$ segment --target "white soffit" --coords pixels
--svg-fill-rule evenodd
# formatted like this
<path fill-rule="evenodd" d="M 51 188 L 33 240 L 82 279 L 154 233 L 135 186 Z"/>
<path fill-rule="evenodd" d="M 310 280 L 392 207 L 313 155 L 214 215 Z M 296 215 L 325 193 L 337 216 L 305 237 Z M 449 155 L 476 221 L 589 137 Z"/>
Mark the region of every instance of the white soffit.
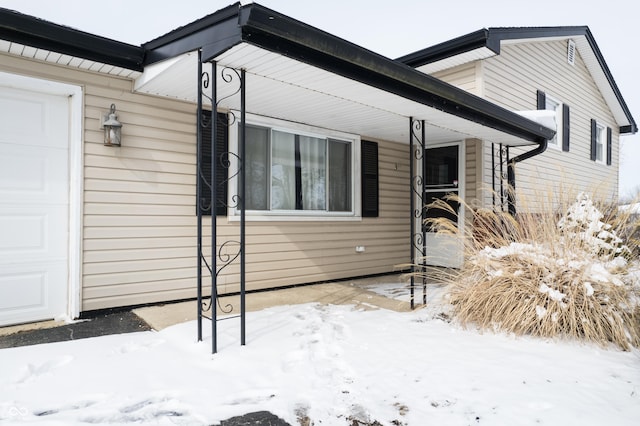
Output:
<path fill-rule="evenodd" d="M 29 59 L 37 60 L 72 68 L 76 68 L 80 70 L 86 70 L 115 76 L 133 79 L 137 78 L 141 73 L 137 71 L 76 57 L 58 53 L 44 49 L 35 48 L 17 43 L 4 40 L 0 40 L 0 52 L 18 56 Z"/>
<path fill-rule="evenodd" d="M 416 68 L 417 69 L 427 74 L 431 74 L 465 64 L 471 62 L 488 58 L 497 55 L 492 50 L 486 47 L 482 47 L 461 54 L 450 57 L 434 62 L 426 64 Z"/>
<path fill-rule="evenodd" d="M 233 70 L 246 69 L 246 107 L 248 113 L 266 116 L 360 135 L 364 137 L 376 138 L 409 143 L 409 117 L 427 121 L 426 133 L 429 143 L 452 141 L 467 138 L 477 138 L 510 145 L 532 145 L 530 142 L 399 96 L 243 42 L 217 57 L 217 80 L 219 108 L 234 110 L 240 109 L 240 95 L 234 93 L 238 88 L 238 80 Z M 139 92 L 197 103 L 197 72 L 198 56 L 196 52 L 191 52 L 148 67 L 135 83 L 135 90 Z M 224 82 L 223 75 L 232 77 L 230 82 Z M 205 64 L 203 71 L 210 70 L 210 66 Z"/>

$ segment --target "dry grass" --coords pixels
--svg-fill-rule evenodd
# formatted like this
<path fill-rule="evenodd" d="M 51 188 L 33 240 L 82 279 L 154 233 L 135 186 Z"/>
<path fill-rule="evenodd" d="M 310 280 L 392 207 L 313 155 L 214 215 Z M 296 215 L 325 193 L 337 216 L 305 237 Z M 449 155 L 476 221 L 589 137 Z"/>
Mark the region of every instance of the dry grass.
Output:
<path fill-rule="evenodd" d="M 544 337 L 568 336 L 602 344 L 613 343 L 626 350 L 633 346 L 640 347 L 640 285 L 638 275 L 629 274 L 629 262 L 638 246 L 617 236 L 621 231 L 629 228 L 629 218 L 619 214 L 616 209 L 595 209 L 590 200 L 582 198 L 580 207 L 566 203 L 554 211 L 534 214 L 521 214 L 515 219 L 503 212 L 475 210 L 465 236 L 465 263 L 462 269 L 450 271 L 440 278 L 449 284 L 449 294 L 455 318 L 463 324 L 472 324 L 485 329 Z M 433 224 L 442 232 L 452 232 L 449 222 L 436 220 Z M 446 203 L 436 202 L 432 207 L 447 209 Z M 599 216 L 598 211 L 606 211 L 608 216 Z"/>

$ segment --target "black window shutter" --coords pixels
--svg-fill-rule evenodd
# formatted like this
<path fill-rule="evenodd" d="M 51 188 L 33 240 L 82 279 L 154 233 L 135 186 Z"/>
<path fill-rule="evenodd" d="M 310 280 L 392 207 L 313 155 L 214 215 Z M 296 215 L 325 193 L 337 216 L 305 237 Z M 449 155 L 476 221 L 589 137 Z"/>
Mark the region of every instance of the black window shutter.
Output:
<path fill-rule="evenodd" d="M 361 165 L 362 175 L 361 179 L 362 195 L 362 217 L 379 217 L 379 187 L 378 164 L 378 143 L 364 140 L 361 143 Z"/>
<path fill-rule="evenodd" d="M 226 203 L 228 192 L 228 168 L 226 166 L 228 147 L 228 118 L 226 113 L 218 113 L 216 123 L 216 171 L 215 182 L 217 189 L 216 216 L 227 216 L 227 207 Z M 205 183 L 203 176 L 199 176 L 201 188 L 202 201 L 199 205 L 203 215 L 210 215 L 211 211 L 209 207 L 211 203 L 211 195 L 209 186 L 207 184 L 211 175 L 211 135 L 213 124 L 211 121 L 211 111 L 204 110 L 203 113 L 203 123 L 207 124 L 202 129 L 202 145 L 199 150 L 201 157 L 202 174 L 207 178 Z"/>
<path fill-rule="evenodd" d="M 596 152 L 597 148 L 596 143 L 596 137 L 597 129 L 596 120 L 592 119 L 591 120 L 591 146 L 590 159 L 593 161 L 597 160 L 596 159 Z"/>
<path fill-rule="evenodd" d="M 546 109 L 546 93 L 540 90 L 537 90 L 537 108 L 538 110 L 542 110 Z"/>
<path fill-rule="evenodd" d="M 607 150 L 606 148 L 607 153 L 607 157 L 606 164 L 611 166 L 612 162 L 612 129 L 609 127 L 607 127 Z"/>
<path fill-rule="evenodd" d="M 562 150 L 566 152 L 570 151 L 570 110 L 569 105 L 563 104 L 562 127 Z"/>

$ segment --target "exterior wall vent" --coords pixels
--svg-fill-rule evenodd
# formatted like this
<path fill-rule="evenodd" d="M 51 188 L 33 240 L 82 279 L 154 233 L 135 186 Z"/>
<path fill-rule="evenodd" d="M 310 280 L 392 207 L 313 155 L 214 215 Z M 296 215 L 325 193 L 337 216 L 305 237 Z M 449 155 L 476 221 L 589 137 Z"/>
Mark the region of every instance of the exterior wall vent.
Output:
<path fill-rule="evenodd" d="M 576 46 L 574 41 L 570 39 L 569 41 L 568 39 L 567 52 L 567 60 L 570 65 L 574 66 L 575 64 Z"/>

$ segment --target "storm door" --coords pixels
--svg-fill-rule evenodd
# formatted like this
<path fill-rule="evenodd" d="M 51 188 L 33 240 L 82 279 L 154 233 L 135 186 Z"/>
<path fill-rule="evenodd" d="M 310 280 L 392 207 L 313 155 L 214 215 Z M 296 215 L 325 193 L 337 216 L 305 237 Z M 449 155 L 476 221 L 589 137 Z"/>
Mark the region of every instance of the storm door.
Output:
<path fill-rule="evenodd" d="M 463 165 L 462 142 L 448 145 L 426 149 L 425 171 L 424 175 L 425 183 L 425 206 L 429 205 L 438 199 L 443 200 L 449 205 L 452 211 L 444 209 L 426 207 L 424 214 L 426 219 L 427 263 L 431 265 L 450 267 L 460 267 L 462 263 L 462 245 L 460 240 L 463 224 L 463 212 L 459 202 L 448 197 L 452 195 L 463 197 L 463 178 L 464 174 Z M 436 230 L 435 227 L 429 225 L 429 219 L 440 218 L 449 221 L 455 231 L 456 235 Z"/>

